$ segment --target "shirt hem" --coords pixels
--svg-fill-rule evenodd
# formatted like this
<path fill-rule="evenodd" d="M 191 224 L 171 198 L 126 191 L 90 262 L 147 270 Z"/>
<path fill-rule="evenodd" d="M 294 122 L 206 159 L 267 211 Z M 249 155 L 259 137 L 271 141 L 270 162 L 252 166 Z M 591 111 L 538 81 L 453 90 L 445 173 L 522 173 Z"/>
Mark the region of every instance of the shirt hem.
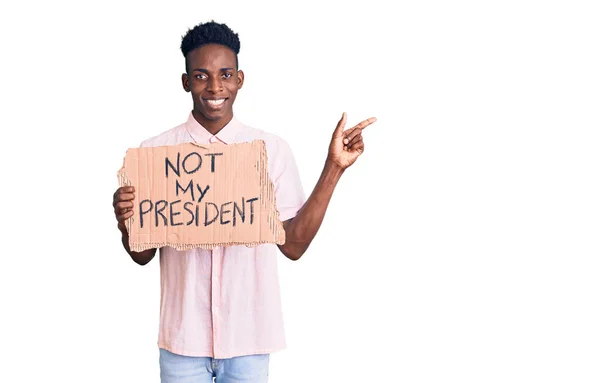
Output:
<path fill-rule="evenodd" d="M 208 357 L 218 359 L 228 359 L 236 357 L 246 356 L 250 355 L 271 354 L 284 350 L 286 346 L 275 347 L 271 348 L 256 349 L 234 353 L 222 353 L 215 354 L 211 351 L 196 351 L 178 347 L 171 346 L 164 342 L 158 342 L 158 347 L 166 350 L 172 353 L 179 355 L 193 357 Z"/>

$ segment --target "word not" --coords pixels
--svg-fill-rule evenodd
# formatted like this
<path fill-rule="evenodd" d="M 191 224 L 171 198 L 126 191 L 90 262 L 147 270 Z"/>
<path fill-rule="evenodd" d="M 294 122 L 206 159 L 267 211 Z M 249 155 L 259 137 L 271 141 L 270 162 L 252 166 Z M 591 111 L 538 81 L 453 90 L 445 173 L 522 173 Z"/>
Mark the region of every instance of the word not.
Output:
<path fill-rule="evenodd" d="M 186 174 L 192 174 L 199 170 L 202 165 L 203 159 L 202 155 L 196 152 L 192 152 L 188 154 L 184 157 L 183 162 L 181 159 L 181 153 L 177 152 L 176 168 L 173 164 L 168 157 L 165 157 L 165 174 L 168 179 L 169 175 L 169 168 L 179 177 L 181 174 L 181 167 Z M 211 156 L 211 172 L 214 173 L 215 171 L 215 157 L 223 155 L 223 153 L 206 153 L 205 156 Z"/>

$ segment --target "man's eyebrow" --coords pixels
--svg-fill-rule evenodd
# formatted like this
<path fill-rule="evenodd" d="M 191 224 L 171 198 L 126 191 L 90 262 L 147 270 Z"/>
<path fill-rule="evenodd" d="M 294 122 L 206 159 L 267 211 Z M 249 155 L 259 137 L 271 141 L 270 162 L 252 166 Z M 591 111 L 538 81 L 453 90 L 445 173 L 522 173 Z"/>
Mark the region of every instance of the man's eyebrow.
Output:
<path fill-rule="evenodd" d="M 208 73 L 210 72 L 206 69 L 202 68 L 196 68 L 192 70 L 194 71 L 192 72 L 197 71 L 204 73 Z M 227 68 L 222 68 L 219 70 L 223 71 L 234 70 L 234 68 L 226 67 Z"/>

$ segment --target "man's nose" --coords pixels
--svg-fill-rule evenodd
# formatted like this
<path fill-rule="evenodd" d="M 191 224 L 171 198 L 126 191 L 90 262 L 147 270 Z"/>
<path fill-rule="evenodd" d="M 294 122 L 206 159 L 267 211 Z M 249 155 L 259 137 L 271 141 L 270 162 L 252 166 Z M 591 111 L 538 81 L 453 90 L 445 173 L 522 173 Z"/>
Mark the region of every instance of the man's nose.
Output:
<path fill-rule="evenodd" d="M 207 90 L 208 90 L 215 93 L 218 92 L 222 90 L 222 83 L 220 79 L 221 78 L 215 77 L 211 78 L 213 79 L 209 79 L 208 84 Z"/>

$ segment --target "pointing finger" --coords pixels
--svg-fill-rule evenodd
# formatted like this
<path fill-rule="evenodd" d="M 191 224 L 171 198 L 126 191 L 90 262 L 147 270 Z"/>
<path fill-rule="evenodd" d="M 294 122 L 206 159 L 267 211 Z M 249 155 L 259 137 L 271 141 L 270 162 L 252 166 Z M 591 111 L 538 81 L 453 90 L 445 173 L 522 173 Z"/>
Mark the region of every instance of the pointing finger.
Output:
<path fill-rule="evenodd" d="M 361 122 L 354 127 L 360 130 L 364 129 L 365 128 L 373 123 L 377 121 L 378 120 L 374 117 L 371 117 Z"/>

